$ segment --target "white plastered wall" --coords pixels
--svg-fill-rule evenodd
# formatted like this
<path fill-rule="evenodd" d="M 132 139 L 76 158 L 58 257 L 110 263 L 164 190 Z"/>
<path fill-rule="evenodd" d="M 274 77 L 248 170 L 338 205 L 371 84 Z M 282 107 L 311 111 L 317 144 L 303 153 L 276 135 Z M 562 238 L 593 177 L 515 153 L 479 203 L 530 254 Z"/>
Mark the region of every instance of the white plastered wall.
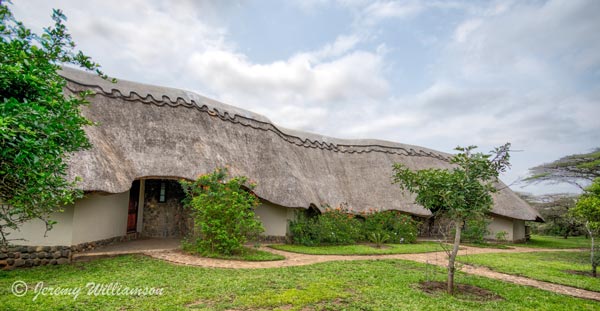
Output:
<path fill-rule="evenodd" d="M 21 225 L 19 230 L 15 231 L 9 230 L 9 234 L 8 238 L 11 244 L 19 245 L 38 246 L 67 246 L 71 245 L 72 234 L 73 206 L 64 207 L 64 212 L 51 214 L 50 219 L 57 222 L 50 231 L 48 231 L 44 237 L 46 226 L 41 220 L 36 219 L 26 222 Z"/>
<path fill-rule="evenodd" d="M 23 223 L 18 231 L 10 231 L 9 239 L 20 239 L 11 241 L 12 244 L 19 245 L 42 246 L 67 246 L 125 235 L 126 233 L 128 205 L 129 201 L 129 191 L 123 193 L 106 195 L 90 194 L 79 200 L 73 205 L 65 207 L 63 212 L 53 213 L 49 218 L 57 222 L 49 232 L 44 237 L 45 225 L 42 221 L 36 219 Z"/>
<path fill-rule="evenodd" d="M 261 201 L 261 204 L 256 208 L 255 213 L 257 217 L 263 224 L 265 230 L 263 235 L 270 236 L 277 236 L 281 237 L 286 236 L 288 229 L 288 220 L 292 219 L 294 214 L 293 209 L 273 204 L 265 201 Z"/>
<path fill-rule="evenodd" d="M 525 221 L 521 220 L 514 220 L 513 223 L 513 241 L 523 241 L 525 238 Z"/>
<path fill-rule="evenodd" d="M 88 195 L 83 199 L 76 202 L 74 210 L 73 221 L 73 234 L 72 245 L 126 235 L 127 225 L 127 218 L 129 198 L 129 191 L 123 193 L 106 195 L 94 194 Z"/>
<path fill-rule="evenodd" d="M 489 234 L 484 238 L 488 239 L 495 240 L 497 233 L 503 231 L 507 232 L 506 239 L 509 241 L 513 241 L 513 232 L 514 228 L 513 219 L 500 216 L 496 215 L 491 215 L 492 221 L 488 226 Z"/>

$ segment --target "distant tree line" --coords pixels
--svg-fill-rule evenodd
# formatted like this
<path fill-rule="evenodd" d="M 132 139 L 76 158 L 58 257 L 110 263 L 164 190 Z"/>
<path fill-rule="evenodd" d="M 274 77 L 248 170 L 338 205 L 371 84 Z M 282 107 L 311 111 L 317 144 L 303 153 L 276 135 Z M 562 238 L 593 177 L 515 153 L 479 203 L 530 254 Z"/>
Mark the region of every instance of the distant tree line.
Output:
<path fill-rule="evenodd" d="M 552 194 L 537 196 L 525 193 L 518 193 L 520 197 L 526 201 L 537 210 L 545 221 L 544 223 L 531 223 L 532 233 L 544 235 L 561 236 L 566 239 L 570 236 L 577 236 L 586 235 L 587 233 L 581 220 L 573 216 L 570 210 L 575 207 L 577 201 L 578 195 L 574 194 Z"/>

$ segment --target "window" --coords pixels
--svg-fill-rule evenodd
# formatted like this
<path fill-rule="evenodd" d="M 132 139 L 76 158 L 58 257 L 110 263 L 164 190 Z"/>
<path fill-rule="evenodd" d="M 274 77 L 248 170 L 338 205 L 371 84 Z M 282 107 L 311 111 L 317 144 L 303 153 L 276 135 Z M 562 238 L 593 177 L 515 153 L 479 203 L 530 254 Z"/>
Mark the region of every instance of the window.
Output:
<path fill-rule="evenodd" d="M 160 185 L 160 189 L 159 200 L 160 203 L 165 203 L 166 201 L 166 184 L 163 180 Z"/>

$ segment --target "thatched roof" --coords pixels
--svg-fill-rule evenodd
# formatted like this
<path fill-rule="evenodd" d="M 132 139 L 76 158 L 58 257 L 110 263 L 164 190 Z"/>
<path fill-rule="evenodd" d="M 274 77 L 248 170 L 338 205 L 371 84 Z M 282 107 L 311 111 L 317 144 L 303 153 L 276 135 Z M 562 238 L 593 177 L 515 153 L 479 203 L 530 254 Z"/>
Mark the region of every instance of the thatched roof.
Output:
<path fill-rule="evenodd" d="M 343 204 L 355 212 L 371 208 L 398 210 L 421 216 L 430 216 L 430 211 L 414 203 L 413 197 L 391 184 L 392 163 L 400 162 L 413 169 L 435 167 L 442 168 L 450 166 L 447 160 L 450 155 L 422 147 L 377 140 L 346 140 L 286 129 L 277 126 L 263 116 L 209 99 L 188 91 L 147 85 L 120 80 L 116 84 L 101 79 L 95 75 L 76 70 L 65 68 L 62 74 L 68 80 L 67 93 L 90 89 L 96 92 L 89 105 L 81 109 L 84 115 L 99 125 L 85 129 L 93 146 L 91 150 L 74 154 L 70 160 L 70 175 L 84 178 L 79 184 L 84 190 L 117 193 L 127 191 L 134 179 L 146 177 L 173 177 L 193 179 L 220 166 L 229 166 L 232 175 L 245 175 L 259 183 L 254 192 L 263 199 L 282 206 L 306 208 L 312 205 L 319 207 L 325 204 L 334 207 Z M 492 213 L 524 220 L 535 220 L 539 215 L 508 188 L 495 195 L 496 204 Z"/>

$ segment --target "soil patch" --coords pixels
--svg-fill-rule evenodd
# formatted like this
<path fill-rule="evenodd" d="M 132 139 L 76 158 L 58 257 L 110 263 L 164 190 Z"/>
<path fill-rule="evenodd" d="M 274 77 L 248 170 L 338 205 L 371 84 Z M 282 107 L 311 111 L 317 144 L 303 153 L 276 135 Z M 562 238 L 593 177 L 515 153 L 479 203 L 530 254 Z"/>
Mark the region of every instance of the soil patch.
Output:
<path fill-rule="evenodd" d="M 586 276 L 593 278 L 594 278 L 594 277 L 591 272 L 591 271 L 570 270 L 564 270 L 563 272 L 570 274 Z M 600 274 L 597 274 L 597 276 L 595 278 L 600 278 Z"/>
<path fill-rule="evenodd" d="M 490 291 L 482 288 L 470 285 L 464 284 L 456 284 L 454 289 L 456 297 L 463 299 L 478 301 L 488 301 L 505 300 L 501 296 Z M 423 291 L 427 293 L 432 294 L 445 293 L 447 290 L 447 285 L 445 282 L 431 281 L 427 281 L 419 283 L 419 288 Z"/>

